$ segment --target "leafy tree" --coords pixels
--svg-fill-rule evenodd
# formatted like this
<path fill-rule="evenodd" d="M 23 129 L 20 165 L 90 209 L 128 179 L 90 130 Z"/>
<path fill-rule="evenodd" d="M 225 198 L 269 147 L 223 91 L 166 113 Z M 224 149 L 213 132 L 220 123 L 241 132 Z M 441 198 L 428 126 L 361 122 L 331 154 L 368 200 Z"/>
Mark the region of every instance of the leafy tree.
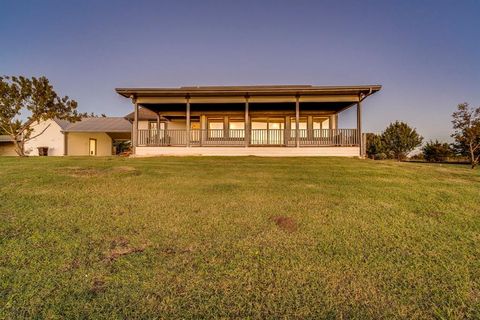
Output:
<path fill-rule="evenodd" d="M 410 128 L 407 124 L 403 122 L 396 121 L 390 124 L 382 134 L 382 139 L 383 145 L 387 153 L 392 157 L 398 160 L 405 159 L 408 154 L 417 147 L 421 145 L 423 138 L 416 131 L 416 129 Z"/>
<path fill-rule="evenodd" d="M 423 155 L 425 160 L 431 162 L 438 162 L 446 160 L 453 155 L 452 147 L 447 143 L 442 143 L 437 140 L 434 141 L 430 141 L 425 144 L 422 148 Z"/>
<path fill-rule="evenodd" d="M 4 76 L 0 78 L 0 129 L 12 138 L 15 144 L 15 150 L 19 156 L 25 156 L 25 152 L 24 147 L 26 142 L 43 134 L 48 127 L 32 136 L 33 130 L 33 126 L 41 121 L 56 118 L 74 122 L 80 119 L 81 115 L 77 113 L 77 102 L 70 99 L 66 96 L 62 98 L 57 95 L 49 81 L 46 77 L 32 77 L 31 79 L 21 76 Z"/>
<path fill-rule="evenodd" d="M 379 157 L 379 155 L 384 153 L 384 148 L 382 138 L 382 136 L 378 134 L 372 133 L 367 133 L 366 136 L 366 152 L 368 157 L 374 159 L 380 158 Z"/>
<path fill-rule="evenodd" d="M 472 169 L 479 163 L 480 159 L 480 107 L 474 109 L 470 107 L 468 103 L 462 103 L 457 106 L 457 111 L 452 114 L 453 119 L 452 121 L 454 132 L 452 136 L 455 140 L 454 147 L 458 154 L 468 156 L 470 160 Z"/>

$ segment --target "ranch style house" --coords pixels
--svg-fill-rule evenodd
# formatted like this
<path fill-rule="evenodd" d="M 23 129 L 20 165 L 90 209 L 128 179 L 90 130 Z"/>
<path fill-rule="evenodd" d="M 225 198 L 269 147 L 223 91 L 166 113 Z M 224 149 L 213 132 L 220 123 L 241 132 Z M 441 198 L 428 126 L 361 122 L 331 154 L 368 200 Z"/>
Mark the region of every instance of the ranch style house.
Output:
<path fill-rule="evenodd" d="M 167 88 L 117 88 L 116 92 L 126 98 L 131 99 L 135 110 L 128 116 L 132 122 L 132 145 L 133 153 L 138 156 L 167 155 L 218 155 L 299 156 L 362 156 L 364 152 L 364 145 L 362 137 L 362 104 L 365 99 L 381 89 L 381 85 L 338 86 L 283 85 L 272 86 L 210 86 Z M 356 128 L 338 128 L 338 113 L 356 106 Z"/>

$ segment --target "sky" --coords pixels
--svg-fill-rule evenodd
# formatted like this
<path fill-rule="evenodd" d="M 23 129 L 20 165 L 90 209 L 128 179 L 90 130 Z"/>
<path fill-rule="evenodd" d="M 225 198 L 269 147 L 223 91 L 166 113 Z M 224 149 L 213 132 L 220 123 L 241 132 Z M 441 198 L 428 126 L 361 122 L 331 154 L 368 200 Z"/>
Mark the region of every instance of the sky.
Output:
<path fill-rule="evenodd" d="M 113 116 L 123 116 L 133 110 L 131 102 L 115 93 L 115 87 L 173 87 L 199 85 L 310 84 L 317 85 L 350 85 L 381 84 L 383 89 L 363 102 L 363 129 L 367 132 L 381 132 L 391 121 L 402 120 L 416 128 L 427 139 L 448 140 L 451 133 L 451 116 L 458 103 L 469 102 L 473 107 L 480 105 L 480 0 L 422 0 L 334 1 L 274 0 L 132 1 L 50 0 L 36 1 L 0 0 L 0 75 L 47 76 L 60 95 L 67 95 L 79 102 L 79 111 L 101 113 Z M 340 125 L 346 128 L 355 126 L 355 113 L 352 109 L 340 115 Z"/>

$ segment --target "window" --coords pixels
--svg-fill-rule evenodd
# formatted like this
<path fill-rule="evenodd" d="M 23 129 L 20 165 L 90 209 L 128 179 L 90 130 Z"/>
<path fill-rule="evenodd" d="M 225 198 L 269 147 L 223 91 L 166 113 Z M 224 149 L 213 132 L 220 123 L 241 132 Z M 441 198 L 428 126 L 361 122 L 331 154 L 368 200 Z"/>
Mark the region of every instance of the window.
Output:
<path fill-rule="evenodd" d="M 154 131 L 158 130 L 157 129 L 157 122 L 155 121 L 149 121 L 148 128 L 149 126 L 149 130 Z M 164 130 L 165 128 L 165 124 L 164 122 L 160 122 L 160 130 Z"/>
<path fill-rule="evenodd" d="M 245 124 L 244 120 L 242 120 L 230 119 L 229 124 L 229 137 L 232 138 L 243 138 L 245 137 L 245 133 L 244 128 L 245 130 Z"/>
<path fill-rule="evenodd" d="M 299 118 L 299 130 L 300 128 L 299 136 L 302 138 L 306 138 L 307 136 L 307 118 L 304 117 L 302 118 L 303 117 Z M 296 134 L 296 119 L 293 117 L 291 117 L 291 137 L 294 138 L 295 138 Z"/>
<path fill-rule="evenodd" d="M 329 129 L 329 118 L 313 118 L 313 129 Z"/>
<path fill-rule="evenodd" d="M 208 121 L 208 137 L 211 138 L 223 138 L 224 136 L 224 119 L 222 118 L 209 118 Z"/>

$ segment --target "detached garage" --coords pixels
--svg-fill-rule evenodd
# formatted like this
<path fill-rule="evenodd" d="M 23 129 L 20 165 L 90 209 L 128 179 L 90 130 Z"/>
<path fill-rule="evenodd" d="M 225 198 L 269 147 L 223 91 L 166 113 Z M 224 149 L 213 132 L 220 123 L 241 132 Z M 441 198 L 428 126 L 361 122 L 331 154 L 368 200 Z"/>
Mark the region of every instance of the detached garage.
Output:
<path fill-rule="evenodd" d="M 76 156 L 84 155 L 99 156 L 106 156 L 114 154 L 113 145 L 115 141 L 126 141 L 130 140 L 131 134 L 131 126 L 130 122 L 123 118 L 119 117 L 100 117 L 98 118 L 87 118 L 75 123 L 69 123 L 63 130 L 65 138 L 65 154 Z"/>
<path fill-rule="evenodd" d="M 43 121 L 32 125 L 32 136 L 37 136 L 25 143 L 25 153 L 30 156 L 38 156 L 39 154 L 51 156 L 63 156 L 67 155 L 78 156 L 108 156 L 115 154 L 114 143 L 130 141 L 132 124 L 123 117 L 93 117 L 91 118 L 84 118 L 80 121 L 73 123 L 63 120 L 56 119 Z M 0 135 L 0 156 L 17 155 L 14 150 L 14 144 L 9 136 Z"/>

